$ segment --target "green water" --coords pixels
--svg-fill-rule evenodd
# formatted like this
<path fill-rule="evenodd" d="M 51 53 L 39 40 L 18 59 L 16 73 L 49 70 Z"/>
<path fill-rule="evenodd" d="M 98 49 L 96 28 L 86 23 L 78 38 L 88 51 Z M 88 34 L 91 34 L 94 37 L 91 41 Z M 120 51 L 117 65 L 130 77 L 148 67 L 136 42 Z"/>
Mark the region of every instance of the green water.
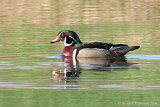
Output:
<path fill-rule="evenodd" d="M 13 1 L 5 0 L 0 3 L 0 107 L 45 107 L 97 107 L 160 107 L 160 89 L 160 40 L 160 15 L 159 2 L 154 0 L 146 1 L 113 1 L 109 0 L 103 1 L 95 0 L 91 1 L 87 0 L 74 1 L 32 0 L 27 1 L 11 0 Z M 96 41 L 112 43 L 121 43 L 131 45 L 138 45 L 142 48 L 128 54 L 125 59 L 119 60 L 89 59 L 80 59 L 75 63 L 63 62 L 60 55 L 64 46 L 63 43 L 50 44 L 50 41 L 55 38 L 58 32 L 65 29 L 76 31 L 83 43 Z"/>

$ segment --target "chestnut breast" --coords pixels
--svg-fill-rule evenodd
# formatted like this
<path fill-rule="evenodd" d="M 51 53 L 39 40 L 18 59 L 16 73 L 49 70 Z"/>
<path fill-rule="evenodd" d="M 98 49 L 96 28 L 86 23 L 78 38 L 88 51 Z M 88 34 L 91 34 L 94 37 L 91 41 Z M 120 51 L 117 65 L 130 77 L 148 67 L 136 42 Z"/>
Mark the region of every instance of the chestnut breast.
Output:
<path fill-rule="evenodd" d="M 76 49 L 72 46 L 65 46 L 63 50 L 62 55 L 66 57 L 72 57 L 74 49 Z"/>

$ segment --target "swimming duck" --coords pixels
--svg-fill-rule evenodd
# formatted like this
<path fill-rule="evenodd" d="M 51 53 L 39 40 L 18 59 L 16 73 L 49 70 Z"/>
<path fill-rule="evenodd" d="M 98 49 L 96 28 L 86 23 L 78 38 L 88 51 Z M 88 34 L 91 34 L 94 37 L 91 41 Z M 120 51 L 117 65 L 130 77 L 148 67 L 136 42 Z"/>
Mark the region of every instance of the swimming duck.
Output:
<path fill-rule="evenodd" d="M 82 57 L 87 58 L 85 57 L 95 58 L 104 57 L 108 58 L 113 57 L 119 57 L 123 56 L 129 52 L 135 50 L 141 47 L 139 46 L 130 46 L 123 44 L 116 44 L 106 43 L 98 42 L 94 42 L 83 44 L 82 43 L 79 38 L 77 34 L 73 31 L 67 30 L 64 30 L 60 31 L 55 39 L 51 41 L 51 43 L 55 43 L 58 42 L 63 41 L 65 46 L 63 50 L 62 55 L 65 57 L 73 57 L 77 58 L 78 57 Z M 75 44 L 79 44 L 81 46 L 76 47 L 75 48 Z"/>

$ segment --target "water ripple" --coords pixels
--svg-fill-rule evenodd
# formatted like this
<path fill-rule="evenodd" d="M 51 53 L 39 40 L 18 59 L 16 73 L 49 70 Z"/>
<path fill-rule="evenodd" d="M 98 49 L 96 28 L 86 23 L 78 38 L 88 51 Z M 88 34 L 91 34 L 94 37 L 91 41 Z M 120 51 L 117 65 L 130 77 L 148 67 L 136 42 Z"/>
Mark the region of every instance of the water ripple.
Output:
<path fill-rule="evenodd" d="M 126 55 L 125 57 L 128 59 L 133 59 L 146 60 L 160 60 L 160 55 Z"/>

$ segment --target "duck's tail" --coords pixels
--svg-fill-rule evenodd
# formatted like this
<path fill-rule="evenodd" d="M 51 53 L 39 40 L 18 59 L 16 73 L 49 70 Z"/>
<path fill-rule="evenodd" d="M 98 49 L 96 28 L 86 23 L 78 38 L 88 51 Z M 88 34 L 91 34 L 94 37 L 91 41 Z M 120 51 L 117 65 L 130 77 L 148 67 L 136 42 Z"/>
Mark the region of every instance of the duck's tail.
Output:
<path fill-rule="evenodd" d="M 117 53 L 117 56 L 123 56 L 129 52 L 130 51 L 132 51 L 140 48 L 140 46 L 130 46 L 132 47 L 126 46 L 122 46 L 114 50 L 113 51 Z"/>

